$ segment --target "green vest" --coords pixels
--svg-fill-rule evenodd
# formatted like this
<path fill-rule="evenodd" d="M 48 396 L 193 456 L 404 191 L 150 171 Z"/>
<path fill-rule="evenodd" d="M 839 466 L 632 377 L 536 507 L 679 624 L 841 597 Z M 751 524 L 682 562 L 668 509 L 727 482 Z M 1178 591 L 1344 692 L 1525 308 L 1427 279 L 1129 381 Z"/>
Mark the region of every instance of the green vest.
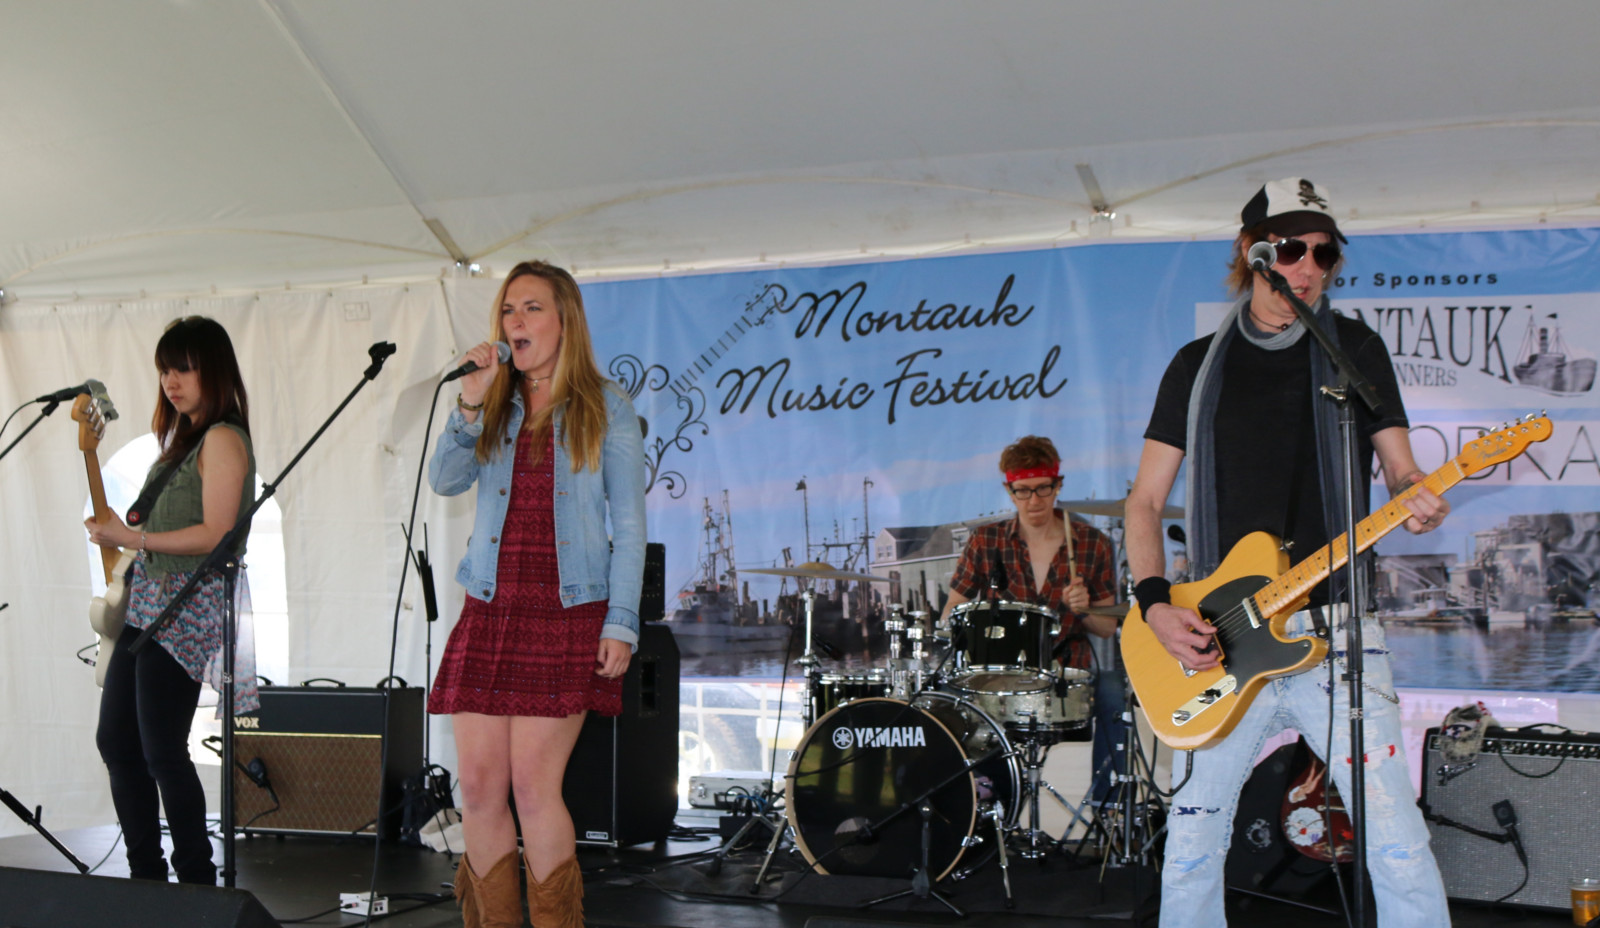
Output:
<path fill-rule="evenodd" d="M 142 528 L 150 534 L 177 530 L 202 523 L 204 519 L 202 480 L 198 468 L 199 452 L 204 443 L 203 438 L 181 463 L 153 505 L 151 513 Z M 206 555 L 177 555 L 148 551 L 144 555 L 147 575 L 154 580 L 162 580 L 168 573 L 193 571 L 205 560 Z M 254 502 L 255 464 L 251 442 L 245 430 L 229 421 L 211 426 L 231 428 L 244 440 L 247 454 L 247 471 L 241 490 L 239 514 L 246 512 Z M 241 558 L 245 552 L 248 530 L 238 538 L 234 553 Z M 146 486 L 161 471 L 159 461 L 147 475 Z"/>

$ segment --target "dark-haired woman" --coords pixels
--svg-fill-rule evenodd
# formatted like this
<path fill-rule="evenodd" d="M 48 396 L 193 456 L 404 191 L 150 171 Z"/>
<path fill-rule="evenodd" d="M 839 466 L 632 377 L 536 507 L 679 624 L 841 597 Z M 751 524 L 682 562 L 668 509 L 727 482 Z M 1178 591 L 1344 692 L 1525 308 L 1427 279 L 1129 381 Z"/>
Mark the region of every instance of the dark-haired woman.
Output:
<path fill-rule="evenodd" d="M 619 715 L 621 682 L 639 633 L 638 608 L 645 548 L 644 467 L 641 429 L 626 392 L 603 379 L 595 362 L 579 289 L 568 272 L 540 261 L 514 266 L 493 302 L 490 338 L 462 357 L 479 368 L 460 380 L 460 395 L 430 462 L 430 484 L 440 494 L 455 495 L 477 484 L 474 530 L 456 576 L 468 592 L 460 620 L 452 631 L 430 698 L 430 713 L 451 715 L 457 747 L 466 849 L 454 883 L 467 927 L 516 928 L 522 924 L 515 825 L 521 826 L 531 918 L 537 928 L 582 928 L 582 884 L 571 819 L 561 795 L 565 768 L 587 711 Z M 510 364 L 498 363 L 495 340 L 511 346 Z M 515 797 L 516 821 L 506 798 Z"/>
<path fill-rule="evenodd" d="M 203 682 L 220 683 L 222 623 L 229 614 L 224 579 L 215 575 L 203 581 L 151 646 L 131 654 L 130 645 L 160 614 L 253 500 L 255 467 L 248 427 L 248 401 L 231 341 L 221 325 L 206 317 L 186 317 L 170 323 L 154 351 L 160 391 L 151 425 L 162 450 L 146 481 L 147 492 L 162 477 L 166 480 L 144 520 L 134 529 L 113 514 L 105 524 L 85 521 L 92 542 L 135 549 L 140 553 L 126 573 L 127 622 L 107 667 L 96 742 L 108 770 L 113 801 L 124 835 L 131 877 L 166 881 L 168 870 L 162 847 L 158 808 L 164 807 L 172 841 L 172 865 L 180 882 L 214 885 L 216 872 L 205 821 L 205 797 L 187 746 Z M 247 711 L 258 705 L 253 673 L 237 668 L 236 711 Z M 242 557 L 246 541 L 241 535 L 234 553 Z"/>

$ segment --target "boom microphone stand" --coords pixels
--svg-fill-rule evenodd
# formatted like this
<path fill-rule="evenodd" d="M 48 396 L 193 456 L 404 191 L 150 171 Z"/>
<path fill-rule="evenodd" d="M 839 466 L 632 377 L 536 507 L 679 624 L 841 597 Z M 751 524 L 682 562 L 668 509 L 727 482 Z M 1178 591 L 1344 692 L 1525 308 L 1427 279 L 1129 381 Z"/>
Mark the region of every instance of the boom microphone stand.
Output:
<path fill-rule="evenodd" d="M 220 699 L 222 726 L 221 829 L 223 833 L 224 855 L 222 874 L 224 887 L 233 888 L 235 884 L 235 828 L 233 802 L 234 738 L 234 664 L 235 636 L 234 585 L 238 564 L 232 553 L 237 540 L 246 533 L 254 515 L 276 491 L 277 487 L 348 405 L 359 391 L 381 371 L 384 361 L 397 350 L 392 342 L 377 342 L 367 349 L 371 362 L 358 383 L 297 453 L 275 480 L 264 485 L 260 495 L 212 550 L 155 621 L 148 626 L 130 647 L 130 652 L 137 653 L 146 646 L 154 636 L 171 623 L 202 581 L 214 573 L 223 577 L 227 612 L 222 630 L 223 663 Z"/>
<path fill-rule="evenodd" d="M 1259 255 L 1251 255 L 1250 265 L 1291 305 L 1302 324 L 1326 352 L 1338 375 L 1338 386 L 1320 386 L 1320 392 L 1336 404 L 1344 470 L 1345 560 L 1348 609 L 1346 620 L 1346 671 L 1343 677 L 1347 684 L 1351 746 L 1351 795 L 1344 797 L 1353 835 L 1352 893 L 1355 928 L 1363 928 L 1366 922 L 1366 827 L 1364 715 L 1364 670 L 1362 625 L 1362 608 L 1366 599 L 1364 578 L 1358 566 L 1357 503 L 1359 465 L 1355 429 L 1355 411 L 1350 401 L 1352 392 L 1375 418 L 1383 408 L 1373 387 L 1331 337 L 1316 323 L 1310 307 L 1296 296 L 1282 275 L 1271 269 L 1272 262 Z M 1330 567 L 1336 564 L 1340 555 L 1336 539 L 1330 540 Z"/>

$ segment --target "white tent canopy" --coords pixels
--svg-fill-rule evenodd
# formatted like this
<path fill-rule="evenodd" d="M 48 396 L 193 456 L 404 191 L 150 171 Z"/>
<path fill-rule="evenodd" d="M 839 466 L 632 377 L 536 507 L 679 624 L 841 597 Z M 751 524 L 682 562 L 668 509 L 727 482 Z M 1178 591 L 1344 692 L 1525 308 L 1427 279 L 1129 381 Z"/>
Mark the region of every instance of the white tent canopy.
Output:
<path fill-rule="evenodd" d="M 533 254 L 595 278 L 1162 237 L 1230 237 L 1246 196 L 1265 179 L 1304 174 L 1330 189 L 1342 224 L 1353 233 L 1438 226 L 1600 223 L 1598 5 L 1575 0 L 1531 4 L 1352 1 L 1313 7 L 1249 0 L 1218 4 L 918 0 L 622 3 L 386 0 L 0 0 L 0 290 L 0 407 L 91 376 L 104 380 L 123 413 L 101 459 L 141 433 L 156 395 L 149 357 L 162 323 L 185 312 L 215 315 L 233 332 L 250 389 L 261 476 L 271 479 L 359 377 L 368 343 L 392 339 L 402 348 L 280 492 L 296 673 L 372 683 L 386 670 L 402 543 L 430 389 L 459 346 L 482 337 L 493 274 Z M 1 782 L 61 828 L 113 820 L 93 737 L 97 692 L 71 654 L 86 641 L 87 562 L 75 525 L 85 497 L 81 459 L 60 413 L 0 465 L 0 603 Z M 460 608 L 452 570 L 470 524 L 471 501 L 423 495 L 446 616 Z M 403 597 L 398 672 L 421 683 L 423 631 L 413 589 Z M 23 829 L 0 814 L 0 836 Z"/>
<path fill-rule="evenodd" d="M 497 269 L 534 252 L 600 276 L 1074 242 L 1086 237 L 1227 235 L 1246 193 L 1265 179 L 1304 173 L 1326 186 L 1354 232 L 1443 223 L 1591 222 L 1600 217 L 1597 176 L 1600 7 L 1578 0 L 1530 4 L 1354 1 L 1310 7 L 1252 0 L 1221 4 L 889 1 L 788 4 L 698 0 L 653 4 L 264 0 L 209 4 L 182 0 L 4 2 L 7 53 L 0 57 L 0 284 L 11 297 L 51 301 L 433 277 L 458 258 Z M 1087 164 L 1099 191 L 1085 186 L 1077 165 Z M 1093 223 L 1096 202 L 1117 218 Z"/>

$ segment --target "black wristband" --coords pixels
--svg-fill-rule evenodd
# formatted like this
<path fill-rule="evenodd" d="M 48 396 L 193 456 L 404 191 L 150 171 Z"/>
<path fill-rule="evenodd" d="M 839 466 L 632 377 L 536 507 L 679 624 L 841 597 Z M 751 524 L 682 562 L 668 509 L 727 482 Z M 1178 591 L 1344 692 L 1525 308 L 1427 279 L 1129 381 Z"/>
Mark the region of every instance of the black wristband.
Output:
<path fill-rule="evenodd" d="M 1152 576 L 1140 581 L 1134 587 L 1134 595 L 1142 614 L 1147 614 L 1150 607 L 1156 604 L 1170 604 L 1171 600 L 1170 594 L 1171 584 L 1168 580 L 1160 576 Z"/>

